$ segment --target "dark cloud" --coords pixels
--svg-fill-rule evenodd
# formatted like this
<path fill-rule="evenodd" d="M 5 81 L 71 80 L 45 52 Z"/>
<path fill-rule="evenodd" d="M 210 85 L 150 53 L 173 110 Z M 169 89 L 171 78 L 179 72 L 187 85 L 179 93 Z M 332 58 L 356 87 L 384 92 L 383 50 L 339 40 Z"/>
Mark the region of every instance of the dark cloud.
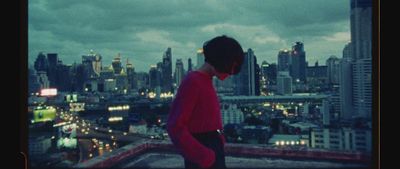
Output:
<path fill-rule="evenodd" d="M 128 58 L 139 71 L 148 71 L 150 65 L 160 62 L 164 51 L 169 47 L 172 47 L 174 63 L 177 58 L 182 58 L 186 68 L 188 57 L 196 62 L 196 50 L 207 40 L 218 35 L 224 34 L 236 38 L 242 45 L 245 50 L 252 48 L 260 61 L 276 62 L 276 55 L 281 48 L 290 48 L 294 41 L 304 41 L 307 58 L 311 64 L 317 60 L 322 64 L 331 55 L 336 55 L 340 57 L 344 46 L 350 39 L 349 22 L 349 4 L 348 0 L 255 0 L 209 0 L 205 1 L 197 0 L 170 0 L 166 1 L 154 0 L 125 0 L 109 1 L 105 0 L 95 1 L 69 0 L 60 1 L 46 0 L 29 1 L 28 26 L 29 60 L 32 64 L 40 50 L 46 53 L 57 52 L 64 63 L 81 62 L 81 56 L 88 53 L 91 48 L 103 56 L 103 65 L 108 65 L 114 56 L 121 52 L 123 59 Z"/>

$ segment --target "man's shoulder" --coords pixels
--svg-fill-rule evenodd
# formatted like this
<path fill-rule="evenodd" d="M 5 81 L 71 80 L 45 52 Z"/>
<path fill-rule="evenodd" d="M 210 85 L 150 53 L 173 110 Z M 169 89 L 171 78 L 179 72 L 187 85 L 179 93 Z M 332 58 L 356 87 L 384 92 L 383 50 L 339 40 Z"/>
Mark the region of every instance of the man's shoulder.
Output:
<path fill-rule="evenodd" d="M 184 78 L 184 81 L 183 79 L 182 84 L 184 83 L 187 84 L 185 83 L 193 84 L 197 84 L 201 83 L 201 74 L 198 73 L 200 72 L 195 71 L 192 71 L 188 72 Z"/>

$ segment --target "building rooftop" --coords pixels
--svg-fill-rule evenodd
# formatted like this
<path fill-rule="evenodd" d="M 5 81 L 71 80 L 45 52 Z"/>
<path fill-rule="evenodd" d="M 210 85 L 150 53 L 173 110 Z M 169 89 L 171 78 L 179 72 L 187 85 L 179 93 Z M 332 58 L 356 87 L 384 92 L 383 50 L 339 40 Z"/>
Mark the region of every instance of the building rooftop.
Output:
<path fill-rule="evenodd" d="M 302 122 L 296 122 L 298 123 L 289 124 L 289 126 L 296 127 L 298 127 L 302 130 L 306 130 L 310 128 L 314 128 L 319 126 L 318 125 L 310 123 Z"/>
<path fill-rule="evenodd" d="M 225 145 L 226 163 L 228 168 L 309 168 L 318 167 L 333 168 L 342 167 L 346 168 L 355 167 L 368 167 L 371 160 L 370 156 L 356 152 L 337 152 L 324 150 L 308 149 L 298 149 L 273 147 L 264 145 L 234 144 L 229 143 Z M 96 157 L 87 161 L 75 165 L 76 168 L 151 168 L 184 168 L 183 160 L 169 140 L 162 140 L 144 139 L 135 142 L 116 150 L 111 153 Z"/>

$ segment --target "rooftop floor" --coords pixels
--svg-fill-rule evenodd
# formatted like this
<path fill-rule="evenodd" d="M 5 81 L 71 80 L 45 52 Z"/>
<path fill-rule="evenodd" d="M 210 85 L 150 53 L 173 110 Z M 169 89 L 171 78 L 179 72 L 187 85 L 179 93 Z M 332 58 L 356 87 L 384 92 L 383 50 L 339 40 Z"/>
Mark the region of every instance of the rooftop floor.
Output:
<path fill-rule="evenodd" d="M 271 158 L 263 157 L 257 158 L 230 156 L 226 156 L 226 162 L 227 168 L 363 168 L 367 166 L 361 164 L 351 163 L 345 163 L 325 161 L 303 160 L 296 160 L 276 158 Z M 124 162 L 120 163 L 116 168 L 184 168 L 184 162 L 182 157 L 178 154 L 174 153 L 169 153 L 149 152 L 133 158 L 129 159 Z"/>

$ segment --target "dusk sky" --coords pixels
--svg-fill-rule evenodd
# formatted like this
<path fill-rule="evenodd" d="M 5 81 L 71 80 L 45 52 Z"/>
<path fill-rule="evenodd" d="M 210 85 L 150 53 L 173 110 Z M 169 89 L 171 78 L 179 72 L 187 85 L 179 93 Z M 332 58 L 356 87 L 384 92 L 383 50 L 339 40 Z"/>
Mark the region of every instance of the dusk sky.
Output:
<path fill-rule="evenodd" d="M 126 57 L 133 64 L 136 70 L 148 72 L 150 66 L 162 61 L 162 56 L 168 47 L 172 47 L 173 68 L 177 58 L 183 59 L 185 68 L 187 70 L 187 59 L 192 57 L 192 63 L 196 65 L 196 51 L 206 41 L 216 36 L 224 34 L 237 39 L 245 51 L 249 48 L 253 49 L 259 64 L 264 60 L 270 63 L 276 63 L 279 50 L 285 48 L 290 49 L 295 41 L 303 41 L 307 60 L 311 66 L 318 60 L 320 65 L 324 65 L 327 58 L 332 55 L 342 58 L 342 51 L 344 47 L 350 40 L 350 4 L 348 0 L 205 0 L 112 0 L 29 0 L 28 13 L 28 29 L 29 61 L 32 65 L 39 52 L 50 53 L 58 53 L 59 58 L 66 64 L 81 63 L 81 56 L 89 53 L 91 49 L 102 56 L 103 66 L 108 66 L 116 55 L 120 53 L 125 67 Z"/>

